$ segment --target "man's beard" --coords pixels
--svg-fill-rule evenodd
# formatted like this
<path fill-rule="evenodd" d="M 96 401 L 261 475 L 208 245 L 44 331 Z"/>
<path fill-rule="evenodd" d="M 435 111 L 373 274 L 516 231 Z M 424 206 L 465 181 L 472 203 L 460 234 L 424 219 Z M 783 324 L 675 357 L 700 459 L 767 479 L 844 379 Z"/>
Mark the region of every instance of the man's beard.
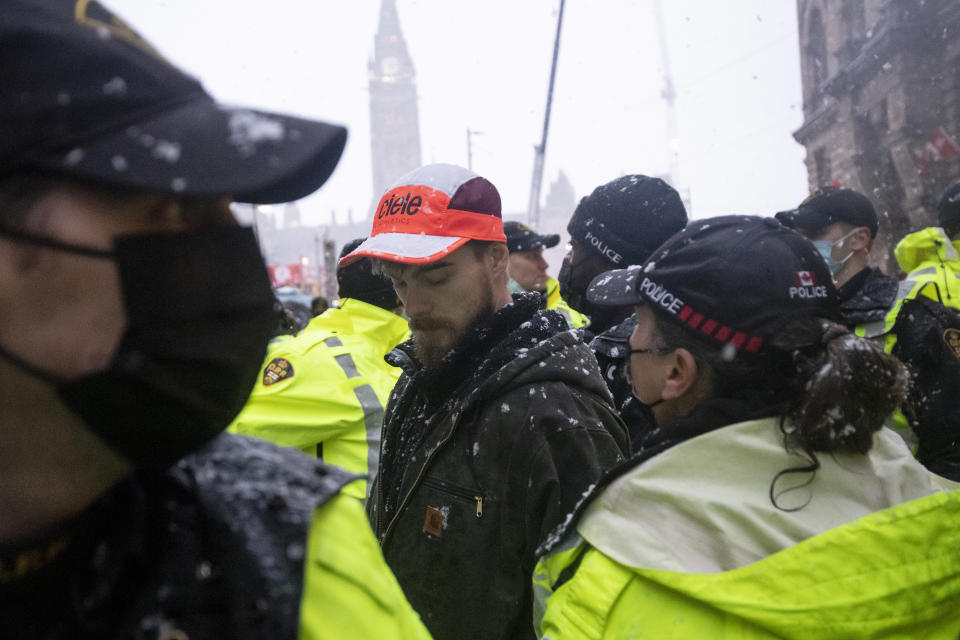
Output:
<path fill-rule="evenodd" d="M 409 324 L 417 357 L 426 369 L 433 369 L 440 365 L 444 358 L 469 329 L 480 319 L 495 312 L 493 292 L 489 282 L 477 283 L 481 288 L 481 296 L 471 302 L 472 309 L 464 326 L 458 327 L 448 318 L 427 317 L 411 318 Z"/>

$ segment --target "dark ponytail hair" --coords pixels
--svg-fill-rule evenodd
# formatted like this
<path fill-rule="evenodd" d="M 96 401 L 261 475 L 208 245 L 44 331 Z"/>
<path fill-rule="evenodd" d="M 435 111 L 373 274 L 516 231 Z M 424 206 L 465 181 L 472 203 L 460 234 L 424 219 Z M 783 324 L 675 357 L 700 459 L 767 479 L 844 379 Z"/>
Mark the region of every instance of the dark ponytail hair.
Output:
<path fill-rule="evenodd" d="M 897 358 L 886 353 L 875 343 L 852 334 L 845 326 L 817 318 L 808 318 L 787 325 L 770 340 L 774 349 L 791 354 L 795 372 L 788 413 L 795 430 L 794 437 L 803 448 L 812 451 L 856 453 L 864 454 L 872 447 L 872 435 L 883 426 L 883 422 L 904 401 L 908 380 L 907 371 Z"/>
<path fill-rule="evenodd" d="M 699 364 L 705 364 L 712 370 L 713 396 L 723 398 L 750 397 L 781 408 L 782 417 L 790 420 L 783 427 L 791 445 L 808 452 L 829 452 L 866 453 L 871 447 L 873 434 L 881 428 L 885 419 L 899 406 L 905 396 L 908 377 L 902 364 L 871 341 L 853 335 L 846 327 L 822 318 L 803 316 L 785 321 L 782 328 L 769 338 L 764 349 L 759 354 L 748 354 L 707 344 L 673 323 L 657 321 L 657 331 L 665 349 L 683 348 L 691 352 Z"/>

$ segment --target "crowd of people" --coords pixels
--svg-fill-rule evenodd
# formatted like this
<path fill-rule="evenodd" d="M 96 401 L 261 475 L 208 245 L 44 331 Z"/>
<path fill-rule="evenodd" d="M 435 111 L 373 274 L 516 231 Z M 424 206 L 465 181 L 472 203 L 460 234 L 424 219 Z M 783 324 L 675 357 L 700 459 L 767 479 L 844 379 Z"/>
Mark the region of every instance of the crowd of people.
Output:
<path fill-rule="evenodd" d="M 344 246 L 337 271 L 338 300 L 319 300 L 306 327 L 291 326 L 272 292 L 254 234 L 234 221 L 229 204 L 295 201 L 321 187 L 338 163 L 348 133 L 336 125 L 220 104 L 100 3 L 74 0 L 6 0 L 0 6 L 0 61 L 7 73 L 0 111 L 0 636 L 16 638 L 881 638 L 958 638 L 960 625 L 960 180 L 947 187 L 938 206 L 938 225 L 908 235 L 895 247 L 902 280 L 868 265 L 879 222 L 870 199 L 850 188 L 826 187 L 777 216 L 730 215 L 690 221 L 678 193 L 662 180 L 634 173 L 599 186 L 579 202 L 569 221 L 570 248 L 554 280 L 542 255 L 562 238 L 502 220 L 500 196 L 492 181 L 458 165 L 432 163 L 397 178 L 373 212 L 370 234 Z"/>

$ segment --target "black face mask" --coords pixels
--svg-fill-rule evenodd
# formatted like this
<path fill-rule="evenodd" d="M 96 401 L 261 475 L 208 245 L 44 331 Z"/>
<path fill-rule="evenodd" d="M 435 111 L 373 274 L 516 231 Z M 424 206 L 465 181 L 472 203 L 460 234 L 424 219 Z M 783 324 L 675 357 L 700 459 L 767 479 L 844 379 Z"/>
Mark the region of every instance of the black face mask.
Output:
<path fill-rule="evenodd" d="M 60 398 L 103 441 L 140 467 L 165 467 L 218 435 L 241 410 L 254 384 L 276 321 L 270 284 L 254 234 L 249 228 L 225 227 L 188 232 L 117 236 L 113 252 L 72 245 L 17 231 L 0 230 L 2 234 L 39 246 L 117 262 L 127 318 L 127 329 L 109 368 L 67 382 L 0 347 L 0 355 L 24 370 L 56 386 Z"/>
<path fill-rule="evenodd" d="M 591 303 L 587 300 L 585 290 L 581 291 L 574 284 L 575 275 L 571 257 L 569 254 L 564 257 L 557 279 L 559 284 L 559 292 L 564 301 L 573 309 L 585 315 L 590 315 L 595 309 Z"/>
<path fill-rule="evenodd" d="M 577 271 L 583 261 L 574 266 L 569 254 L 563 260 L 558 276 L 559 290 L 561 296 L 570 307 L 590 318 L 590 330 L 594 333 L 599 333 L 613 326 L 625 318 L 632 310 L 628 307 L 610 307 L 594 305 L 587 299 L 586 291 L 590 283 L 588 278 L 585 283 L 577 283 L 584 278 Z"/>

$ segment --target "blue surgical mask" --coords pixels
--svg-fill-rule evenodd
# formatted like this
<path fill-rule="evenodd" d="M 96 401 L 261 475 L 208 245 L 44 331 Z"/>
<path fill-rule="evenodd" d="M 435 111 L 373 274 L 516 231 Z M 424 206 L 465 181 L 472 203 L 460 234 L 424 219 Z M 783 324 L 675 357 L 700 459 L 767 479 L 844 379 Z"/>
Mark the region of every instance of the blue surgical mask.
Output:
<path fill-rule="evenodd" d="M 849 254 L 841 260 L 836 260 L 832 258 L 832 251 L 835 247 L 844 243 L 847 238 L 858 230 L 855 229 L 834 242 L 827 240 L 816 240 L 812 242 L 826 263 L 832 275 L 836 275 L 843 267 L 853 254 L 852 250 Z"/>
<path fill-rule="evenodd" d="M 507 283 L 508 289 L 511 294 L 516 293 L 522 293 L 525 291 L 513 278 L 509 278 Z"/>

